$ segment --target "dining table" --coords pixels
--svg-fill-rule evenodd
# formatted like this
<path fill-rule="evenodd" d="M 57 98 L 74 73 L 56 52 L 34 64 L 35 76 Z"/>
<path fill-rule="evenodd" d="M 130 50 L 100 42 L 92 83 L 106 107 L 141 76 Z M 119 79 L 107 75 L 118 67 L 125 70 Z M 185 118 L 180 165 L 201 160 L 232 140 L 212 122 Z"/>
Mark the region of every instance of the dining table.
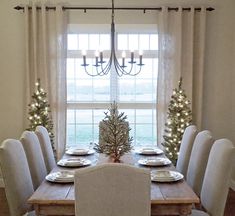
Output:
<path fill-rule="evenodd" d="M 178 181 L 168 182 L 151 182 L 151 216 L 176 215 L 190 215 L 192 210 L 193 204 L 198 204 L 200 201 L 198 196 L 193 191 L 184 179 Z M 75 215 L 75 192 L 74 183 L 56 183 L 50 182 L 45 179 L 28 200 L 28 203 L 33 205 L 36 215 L 52 215 L 56 216 L 65 215 Z M 145 158 L 166 157 L 163 155 L 145 155 L 139 154 L 133 151 L 133 152 L 126 154 L 121 157 L 121 163 L 129 164 L 138 167 L 154 170 L 169 170 L 176 171 L 175 167 L 171 164 L 166 166 L 144 166 L 139 164 L 138 161 Z M 95 166 L 99 164 L 112 163 L 111 159 L 103 154 L 94 153 L 86 156 L 73 156 L 65 154 L 62 158 L 76 157 L 85 158 L 91 161 L 90 166 Z M 55 172 L 63 170 L 69 170 L 74 171 L 77 169 L 85 169 L 87 166 L 76 168 L 72 168 L 57 166 L 50 172 Z"/>

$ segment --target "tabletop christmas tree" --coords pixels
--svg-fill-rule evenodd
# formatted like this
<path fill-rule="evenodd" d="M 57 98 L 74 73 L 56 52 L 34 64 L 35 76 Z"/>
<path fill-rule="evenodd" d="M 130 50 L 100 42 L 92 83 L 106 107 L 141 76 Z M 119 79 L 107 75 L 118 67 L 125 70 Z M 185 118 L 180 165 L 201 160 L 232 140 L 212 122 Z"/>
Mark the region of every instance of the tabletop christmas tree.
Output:
<path fill-rule="evenodd" d="M 113 159 L 114 162 L 120 162 L 120 157 L 126 153 L 130 152 L 132 148 L 131 144 L 133 140 L 134 139 L 129 137 L 129 133 L 130 129 L 129 124 L 126 120 L 128 116 L 125 116 L 123 112 L 119 114 L 117 106 L 115 102 L 111 104 L 111 108 L 109 109 L 109 113 L 105 111 L 105 118 L 100 122 L 99 129 L 99 144 L 95 144 L 95 145 L 94 149 L 99 153 L 103 153 L 109 156 Z"/>
<path fill-rule="evenodd" d="M 47 94 L 41 87 L 40 80 L 39 78 L 35 84 L 37 90 L 33 93 L 32 98 L 31 104 L 27 105 L 29 106 L 29 110 L 28 115 L 29 113 L 28 121 L 29 119 L 29 126 L 28 130 L 35 131 L 36 127 L 39 125 L 44 126 L 47 130 L 49 134 L 52 146 L 54 152 L 55 154 L 54 139 L 53 128 L 53 124 L 51 116 L 50 106 L 47 100 Z"/>
<path fill-rule="evenodd" d="M 163 135 L 164 141 L 162 144 L 164 147 L 166 156 L 171 160 L 174 165 L 176 164 L 178 158 L 178 154 L 182 138 L 184 132 L 186 127 L 192 124 L 192 113 L 190 107 L 190 101 L 188 100 L 184 90 L 182 88 L 182 77 L 181 77 L 177 88 L 173 90 L 173 94 L 172 94 L 170 102 L 168 106 L 167 118 L 167 122 L 165 124 L 164 137 Z"/>

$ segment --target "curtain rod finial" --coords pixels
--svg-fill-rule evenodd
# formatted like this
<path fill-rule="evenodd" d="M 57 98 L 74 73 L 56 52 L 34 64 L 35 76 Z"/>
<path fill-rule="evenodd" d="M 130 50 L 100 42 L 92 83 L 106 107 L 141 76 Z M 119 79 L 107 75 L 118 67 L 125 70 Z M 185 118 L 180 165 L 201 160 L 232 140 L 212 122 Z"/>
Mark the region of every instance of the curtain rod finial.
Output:
<path fill-rule="evenodd" d="M 18 5 L 19 6 L 15 6 L 14 9 L 19 10 L 23 9 L 23 7 L 22 7 Z"/>

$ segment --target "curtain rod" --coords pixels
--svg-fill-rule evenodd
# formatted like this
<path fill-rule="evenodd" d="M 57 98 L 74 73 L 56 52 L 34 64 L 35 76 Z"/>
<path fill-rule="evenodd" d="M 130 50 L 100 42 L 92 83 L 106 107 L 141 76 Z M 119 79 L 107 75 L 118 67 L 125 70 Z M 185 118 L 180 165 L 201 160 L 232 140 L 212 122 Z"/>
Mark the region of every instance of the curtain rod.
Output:
<path fill-rule="evenodd" d="M 84 10 L 85 13 L 88 10 L 112 10 L 112 7 L 85 7 L 69 6 L 65 6 L 64 5 L 63 10 Z M 133 7 L 114 7 L 114 10 L 143 10 L 144 14 L 146 11 L 155 10 L 162 10 L 162 7 L 149 7 L 145 8 Z M 57 8 L 53 6 L 48 6 L 47 5 L 46 10 L 54 10 Z M 168 10 L 176 11 L 180 8 L 176 7 L 168 7 Z M 14 7 L 14 9 L 19 10 L 24 10 L 24 8 L 25 7 L 17 5 L 19 6 Z M 183 7 L 182 10 L 186 11 L 190 11 L 192 9 L 189 7 Z M 211 11 L 215 10 L 215 9 L 211 7 L 207 7 L 206 9 L 207 11 Z M 198 7 L 193 9 L 197 10 L 195 11 L 200 11 L 201 9 L 202 8 Z M 38 9 L 41 9 L 41 7 L 39 6 L 35 7 Z M 29 9 L 32 9 L 32 7 L 29 7 Z"/>

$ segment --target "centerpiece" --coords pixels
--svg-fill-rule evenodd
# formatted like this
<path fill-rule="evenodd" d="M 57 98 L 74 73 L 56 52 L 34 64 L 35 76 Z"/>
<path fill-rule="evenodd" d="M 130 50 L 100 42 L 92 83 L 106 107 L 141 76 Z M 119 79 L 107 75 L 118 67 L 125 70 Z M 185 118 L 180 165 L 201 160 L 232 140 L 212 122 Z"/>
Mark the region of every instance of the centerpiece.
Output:
<path fill-rule="evenodd" d="M 132 148 L 132 145 L 133 137 L 129 137 L 129 132 L 131 129 L 129 125 L 128 121 L 126 121 L 127 117 L 122 111 L 119 115 L 117 104 L 115 100 L 111 105 L 109 112 L 104 112 L 105 116 L 105 118 L 100 122 L 99 127 L 99 143 L 94 145 L 94 149 L 99 153 L 103 153 L 108 156 L 111 157 L 113 162 L 120 162 L 120 157 L 126 153 L 130 152 Z"/>

